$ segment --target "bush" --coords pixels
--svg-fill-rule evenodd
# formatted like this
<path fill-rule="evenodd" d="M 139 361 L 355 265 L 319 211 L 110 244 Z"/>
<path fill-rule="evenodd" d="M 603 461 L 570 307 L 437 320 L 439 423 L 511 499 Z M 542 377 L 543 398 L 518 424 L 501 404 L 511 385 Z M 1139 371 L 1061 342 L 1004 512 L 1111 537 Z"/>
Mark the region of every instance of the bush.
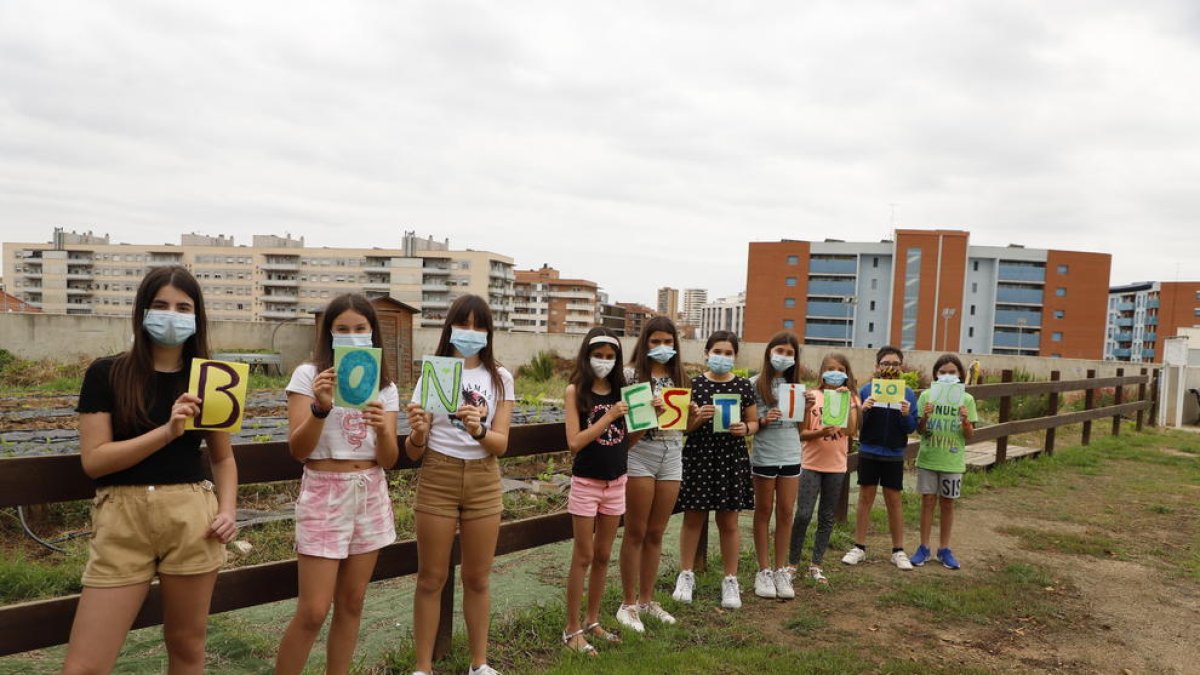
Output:
<path fill-rule="evenodd" d="M 517 376 L 527 378 L 540 382 L 548 380 L 555 374 L 555 356 L 552 352 L 541 351 L 528 363 L 518 368 Z"/>
<path fill-rule="evenodd" d="M 34 361 L 17 358 L 9 354 L 10 358 L 0 370 L 0 386 L 7 388 L 34 388 L 46 390 L 63 391 L 78 390 L 84 373 L 90 363 L 90 359 L 80 358 L 70 362 L 62 363 L 49 359 Z"/>

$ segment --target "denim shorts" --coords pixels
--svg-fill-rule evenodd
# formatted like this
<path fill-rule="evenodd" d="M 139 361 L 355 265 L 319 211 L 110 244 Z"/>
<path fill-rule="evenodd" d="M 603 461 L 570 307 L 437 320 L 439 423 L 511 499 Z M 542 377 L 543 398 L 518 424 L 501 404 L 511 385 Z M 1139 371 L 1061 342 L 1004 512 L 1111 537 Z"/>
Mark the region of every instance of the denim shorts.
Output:
<path fill-rule="evenodd" d="M 682 453 L 683 442 L 680 434 L 659 434 L 652 438 L 645 438 L 627 451 L 627 473 L 629 477 L 651 477 L 657 480 L 682 481 L 683 474 Z"/>

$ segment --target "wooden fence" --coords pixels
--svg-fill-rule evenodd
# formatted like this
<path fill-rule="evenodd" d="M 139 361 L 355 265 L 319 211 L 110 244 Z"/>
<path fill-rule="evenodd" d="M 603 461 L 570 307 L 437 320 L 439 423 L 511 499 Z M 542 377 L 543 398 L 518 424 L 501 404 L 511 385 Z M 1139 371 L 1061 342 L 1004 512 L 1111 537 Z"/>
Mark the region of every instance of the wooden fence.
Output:
<path fill-rule="evenodd" d="M 1089 442 L 1092 421 L 1111 417 L 1113 434 L 1119 433 L 1121 416 L 1134 415 L 1140 432 L 1145 412 L 1155 404 L 1146 395 L 1152 379 L 1143 368 L 1141 375 L 1098 378 L 1090 371 L 1088 380 L 1058 381 L 1056 372 L 1048 382 L 1012 382 L 1012 371 L 1004 371 L 1003 383 L 972 386 L 967 389 L 979 400 L 999 398 L 999 422 L 976 430 L 973 441 L 997 440 L 997 465 L 1006 462 L 1007 438 L 1011 435 L 1046 429 L 1044 452 L 1053 453 L 1056 426 L 1083 423 L 1083 442 Z M 0 508 L 92 498 L 95 486 L 83 473 L 77 455 L 0 459 Z M 0 606 L 0 656 L 66 643 L 79 595 Z M 220 571 L 213 596 L 210 611 L 218 613 L 293 598 L 297 595 L 296 560 L 286 560 Z M 235 445 L 241 484 L 298 480 L 303 466 L 291 458 L 284 441 Z M 500 555 L 572 539 L 571 516 L 564 512 L 502 523 L 496 554 Z M 512 429 L 505 459 L 565 451 L 565 432 L 561 423 L 516 426 Z M 417 567 L 416 542 L 410 540 L 392 544 L 381 551 L 372 579 L 379 580 L 415 574 Z M 436 653 L 440 656 L 448 650 L 452 634 L 456 568 L 459 561 L 457 538 L 443 595 Z M 1011 420 L 1012 396 L 1046 394 L 1050 415 L 1031 419 Z M 157 583 L 134 623 L 135 628 L 157 625 L 163 621 Z M 1059 396 L 1068 391 L 1086 391 L 1083 411 L 1057 414 Z M 1115 387 L 1115 405 L 1094 409 L 1096 391 Z M 403 454 L 393 470 L 408 470 L 416 467 Z M 1125 403 L 1123 387 L 1137 386 L 1137 399 Z M 843 521 L 846 517 L 848 489 L 838 514 Z M 857 456 L 852 456 L 846 482 L 857 465 Z M 909 444 L 908 453 L 915 457 L 916 444 Z"/>

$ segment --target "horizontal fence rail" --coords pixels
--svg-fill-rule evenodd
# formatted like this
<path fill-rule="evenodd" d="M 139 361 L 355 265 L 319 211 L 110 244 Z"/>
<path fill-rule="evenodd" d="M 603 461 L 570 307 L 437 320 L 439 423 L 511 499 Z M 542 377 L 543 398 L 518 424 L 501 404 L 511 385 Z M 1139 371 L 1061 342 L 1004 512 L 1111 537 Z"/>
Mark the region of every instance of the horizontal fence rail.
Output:
<path fill-rule="evenodd" d="M 1117 434 L 1121 417 L 1136 413 L 1140 430 L 1143 413 L 1155 404 L 1156 378 L 1143 369 L 1141 375 L 1098 378 L 1071 381 L 1011 382 L 1012 371 L 1004 371 L 1006 382 L 970 386 L 966 390 L 978 400 L 1000 399 L 1000 422 L 976 430 L 971 442 L 997 439 L 997 464 L 1003 463 L 1007 438 L 1012 435 L 1082 423 L 1090 433 L 1090 421 L 1112 417 Z M 0 508 L 85 499 L 93 497 L 95 485 L 83 472 L 78 455 L 0 459 Z M 0 656 L 63 644 L 67 641 L 79 595 L 0 606 Z M 212 614 L 293 598 L 297 595 L 297 561 L 292 559 L 220 571 L 211 601 Z M 285 441 L 234 445 L 240 484 L 299 480 L 304 467 L 290 456 Z M 518 552 L 573 538 L 571 515 L 563 512 L 502 523 L 497 548 L 497 555 Z M 509 450 L 502 460 L 567 450 L 563 423 L 519 425 L 510 429 Z M 1085 410 L 1020 420 L 1009 420 L 1012 396 L 1045 395 L 1055 397 L 1049 410 L 1056 410 L 1058 394 L 1074 391 L 1087 391 Z M 408 540 L 382 548 L 372 579 L 383 580 L 417 573 L 416 541 Z M 459 561 L 459 544 L 456 536 L 450 562 L 450 574 L 443 592 L 443 609 L 436 652 L 444 655 L 451 638 L 455 569 Z M 133 625 L 138 628 L 161 624 L 162 616 L 158 584 L 153 584 L 147 600 Z M 1115 387 L 1115 405 L 1093 408 L 1095 391 Z M 392 470 L 411 470 L 418 466 L 402 454 Z M 837 517 L 844 521 L 848 507 L 848 489 L 844 489 Z M 1137 386 L 1137 400 L 1124 402 L 1123 387 Z M 857 454 L 850 455 L 845 487 L 858 464 Z M 910 459 L 915 458 L 920 443 L 910 442 L 905 452 Z M 1053 452 L 1052 440 L 1048 440 L 1046 451 Z"/>

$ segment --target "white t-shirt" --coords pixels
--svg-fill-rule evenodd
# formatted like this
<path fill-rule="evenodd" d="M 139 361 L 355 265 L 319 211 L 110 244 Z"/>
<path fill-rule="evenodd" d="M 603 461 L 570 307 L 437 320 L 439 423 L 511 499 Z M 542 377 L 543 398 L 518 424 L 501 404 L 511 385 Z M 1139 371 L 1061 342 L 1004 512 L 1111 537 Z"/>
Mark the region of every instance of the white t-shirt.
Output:
<path fill-rule="evenodd" d="M 462 403 L 470 405 L 486 404 L 487 412 L 482 425 L 489 430 L 499 401 L 515 401 L 514 379 L 507 369 L 499 366 L 498 371 L 504 387 L 498 398 L 490 374 L 483 365 L 463 370 L 462 387 Z M 489 454 L 477 440 L 472 439 L 460 420 L 449 414 L 434 414 L 432 420 L 429 437 L 427 441 L 428 447 L 442 454 L 464 460 L 485 459 Z M 413 402 L 419 403 L 422 380 L 418 379 L 413 395 Z"/>
<path fill-rule="evenodd" d="M 364 421 L 361 410 L 334 406 L 326 420 L 316 446 L 307 459 L 312 460 L 323 459 L 375 460 L 376 442 L 375 431 Z M 314 398 L 312 385 L 317 373 L 316 365 L 305 363 L 296 368 L 285 390 Z M 383 404 L 385 412 L 399 412 L 399 391 L 394 383 L 380 390 L 379 399 Z"/>

